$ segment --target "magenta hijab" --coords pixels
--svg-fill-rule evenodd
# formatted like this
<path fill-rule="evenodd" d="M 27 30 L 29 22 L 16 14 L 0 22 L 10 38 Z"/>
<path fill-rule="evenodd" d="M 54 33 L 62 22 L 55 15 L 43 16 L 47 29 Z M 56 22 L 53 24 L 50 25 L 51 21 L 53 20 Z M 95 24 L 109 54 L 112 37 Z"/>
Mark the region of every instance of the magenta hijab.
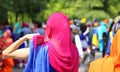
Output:
<path fill-rule="evenodd" d="M 12 34 L 10 30 L 9 29 L 5 30 L 5 31 L 3 35 L 5 38 L 11 37 L 11 33 Z"/>
<path fill-rule="evenodd" d="M 71 35 L 69 23 L 68 17 L 62 13 L 58 12 L 53 14 L 49 17 L 49 18 L 47 22 L 46 30 L 45 33 L 45 37 L 44 39 L 47 43 L 48 41 L 49 48 L 48 52 L 49 58 L 50 63 L 52 67 L 57 71 L 55 72 L 78 72 L 78 51 L 76 47 L 73 43 L 71 37 L 72 39 Z"/>

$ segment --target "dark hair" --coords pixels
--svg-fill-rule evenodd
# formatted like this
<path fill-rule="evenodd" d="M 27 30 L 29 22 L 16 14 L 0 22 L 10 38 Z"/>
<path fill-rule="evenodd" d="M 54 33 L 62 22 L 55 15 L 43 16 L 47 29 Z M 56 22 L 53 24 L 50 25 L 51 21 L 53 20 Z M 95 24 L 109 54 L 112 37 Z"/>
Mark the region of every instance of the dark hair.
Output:
<path fill-rule="evenodd" d="M 83 24 L 80 25 L 80 29 L 82 33 L 82 34 L 86 31 L 87 27 L 87 25 Z"/>
<path fill-rule="evenodd" d="M 42 28 L 42 23 L 41 22 L 37 22 L 37 24 L 38 28 Z"/>
<path fill-rule="evenodd" d="M 114 21 L 113 21 L 110 26 L 108 33 L 110 33 L 110 31 L 111 31 L 114 24 Z"/>
<path fill-rule="evenodd" d="M 38 23 L 38 21 L 34 20 L 32 20 L 32 23 L 35 25 L 39 24 Z"/>

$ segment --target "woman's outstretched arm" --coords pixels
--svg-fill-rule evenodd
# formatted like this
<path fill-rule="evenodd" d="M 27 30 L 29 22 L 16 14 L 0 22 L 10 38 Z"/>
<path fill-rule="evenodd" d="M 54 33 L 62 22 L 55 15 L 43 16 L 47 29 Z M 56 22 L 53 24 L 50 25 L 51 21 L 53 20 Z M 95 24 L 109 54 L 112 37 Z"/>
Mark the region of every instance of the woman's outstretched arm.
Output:
<path fill-rule="evenodd" d="M 8 57 L 18 59 L 24 59 L 28 58 L 29 54 L 29 48 L 18 49 L 19 46 L 23 43 L 25 43 L 23 42 L 29 39 L 32 39 L 33 36 L 37 34 L 29 34 L 27 35 L 26 35 L 22 37 L 16 41 L 3 51 L 2 53 L 4 57 Z"/>

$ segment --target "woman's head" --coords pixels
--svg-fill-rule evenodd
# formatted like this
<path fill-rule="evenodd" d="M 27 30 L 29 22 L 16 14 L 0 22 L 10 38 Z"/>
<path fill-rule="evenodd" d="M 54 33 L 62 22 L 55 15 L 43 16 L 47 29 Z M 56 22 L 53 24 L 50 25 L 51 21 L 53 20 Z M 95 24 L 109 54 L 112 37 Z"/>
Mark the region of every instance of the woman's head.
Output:
<path fill-rule="evenodd" d="M 46 30 L 45 35 L 45 37 L 51 39 L 52 38 L 56 38 L 56 34 L 57 36 L 62 34 L 64 33 L 65 34 L 66 33 L 70 33 L 70 30 L 68 29 L 70 29 L 68 17 L 64 14 L 59 12 L 52 14 L 49 18 L 47 22 Z M 69 31 L 68 32 L 68 30 L 69 30 Z"/>
<path fill-rule="evenodd" d="M 27 22 L 23 22 L 23 27 L 29 27 L 29 24 Z"/>
<path fill-rule="evenodd" d="M 11 32 L 8 28 L 7 31 L 6 29 L 3 35 L 5 37 L 11 37 Z"/>
<path fill-rule="evenodd" d="M 100 23 L 97 22 L 93 23 L 94 28 L 95 27 L 98 27 L 100 25 L 98 24 Z"/>

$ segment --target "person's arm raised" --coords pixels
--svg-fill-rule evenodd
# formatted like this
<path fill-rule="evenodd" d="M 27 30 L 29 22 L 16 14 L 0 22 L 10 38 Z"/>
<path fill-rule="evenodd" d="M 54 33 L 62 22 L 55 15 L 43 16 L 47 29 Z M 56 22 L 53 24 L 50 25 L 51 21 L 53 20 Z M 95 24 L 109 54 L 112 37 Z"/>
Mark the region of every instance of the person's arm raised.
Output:
<path fill-rule="evenodd" d="M 29 48 L 18 49 L 19 46 L 23 43 L 25 43 L 23 42 L 29 39 L 32 39 L 33 36 L 37 34 L 29 34 L 27 35 L 26 35 L 22 37 L 16 41 L 3 51 L 2 53 L 4 57 L 8 57 L 18 59 L 24 59 L 28 57 L 29 55 Z"/>

